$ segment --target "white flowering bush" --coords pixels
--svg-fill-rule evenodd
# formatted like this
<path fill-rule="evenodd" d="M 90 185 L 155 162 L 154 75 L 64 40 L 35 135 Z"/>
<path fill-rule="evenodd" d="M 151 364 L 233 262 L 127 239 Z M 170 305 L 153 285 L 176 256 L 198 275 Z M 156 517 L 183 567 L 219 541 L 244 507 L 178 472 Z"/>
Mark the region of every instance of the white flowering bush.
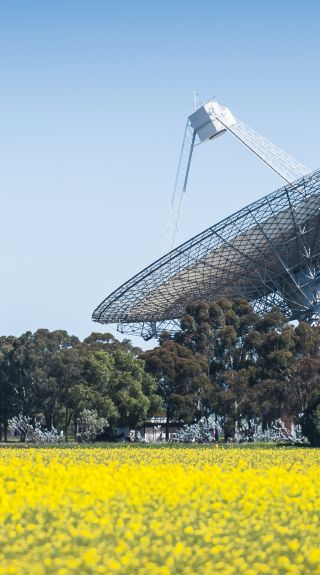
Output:
<path fill-rule="evenodd" d="M 217 419 L 214 415 L 211 415 L 207 418 L 203 417 L 196 423 L 190 425 L 186 425 L 179 431 L 175 435 L 175 440 L 179 442 L 193 442 L 203 443 L 217 441 L 220 436 L 222 432 L 221 426 Z"/>
<path fill-rule="evenodd" d="M 59 435 L 57 431 L 53 426 L 51 430 L 43 429 L 42 424 L 43 418 L 41 417 L 33 423 L 31 419 L 21 414 L 12 418 L 8 422 L 10 428 L 14 431 L 20 434 L 21 439 L 28 442 L 28 441 L 36 443 L 55 443 L 59 441 Z"/>
<path fill-rule="evenodd" d="M 279 443 L 285 442 L 293 444 L 299 444 L 304 443 L 305 439 L 302 434 L 301 424 L 292 425 L 290 429 L 287 428 L 281 418 L 279 418 L 269 427 L 265 430 L 262 430 L 262 425 L 257 425 L 254 430 L 253 437 L 253 441 L 266 442 L 264 441 L 281 442 Z"/>
<path fill-rule="evenodd" d="M 277 419 L 268 428 L 263 430 L 260 422 L 251 421 L 250 426 L 246 420 L 242 420 L 236 427 L 233 441 L 236 443 L 247 442 L 274 442 L 296 444 L 302 444 L 306 439 L 303 437 L 300 425 L 292 425 L 289 430 L 281 419 Z M 175 441 L 182 442 L 203 443 L 217 441 L 223 434 L 223 430 L 220 420 L 213 415 L 200 419 L 199 422 L 189 425 L 185 425 L 180 431 L 175 434 Z"/>
<path fill-rule="evenodd" d="M 84 409 L 80 414 L 78 421 L 78 425 L 77 434 L 76 438 L 78 442 L 92 442 L 96 438 L 97 434 L 102 432 L 108 425 L 108 419 L 101 417 L 99 417 L 97 411 L 95 410 Z"/>

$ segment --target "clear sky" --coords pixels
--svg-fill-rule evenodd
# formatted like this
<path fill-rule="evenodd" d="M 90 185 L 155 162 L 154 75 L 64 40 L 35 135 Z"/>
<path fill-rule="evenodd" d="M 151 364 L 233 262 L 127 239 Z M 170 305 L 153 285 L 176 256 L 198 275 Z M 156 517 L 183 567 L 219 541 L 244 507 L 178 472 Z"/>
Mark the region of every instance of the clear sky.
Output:
<path fill-rule="evenodd" d="M 0 0 L 0 159 L 2 276 L 1 287 L 1 334 L 14 335 L 41 327 L 64 329 L 82 338 L 94 330 L 113 331 L 90 321 L 92 311 L 109 293 L 160 255 L 185 121 L 193 109 L 193 91 L 197 90 L 204 99 L 215 96 L 242 120 L 311 168 L 319 168 L 320 86 L 319 64 L 320 44 L 320 5 L 316 0 L 294 1 L 212 1 L 113 2 L 106 0 Z M 195 149 L 180 236 L 182 241 L 281 185 L 281 181 L 228 135 Z"/>

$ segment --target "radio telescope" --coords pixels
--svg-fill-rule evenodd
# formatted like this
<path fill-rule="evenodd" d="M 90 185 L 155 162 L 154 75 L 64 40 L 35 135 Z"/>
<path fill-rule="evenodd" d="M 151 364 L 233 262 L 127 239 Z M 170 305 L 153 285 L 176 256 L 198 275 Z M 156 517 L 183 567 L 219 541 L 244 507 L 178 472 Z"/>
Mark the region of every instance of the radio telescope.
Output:
<path fill-rule="evenodd" d="M 200 105 L 188 118 L 181 150 L 166 236 L 165 255 L 140 272 L 108 296 L 94 311 L 93 320 L 100 323 L 117 323 L 117 329 L 123 333 L 140 335 L 146 339 L 155 337 L 164 330 L 176 330 L 188 304 L 200 300 L 210 303 L 222 297 L 242 297 L 249 300 L 257 311 L 263 313 L 275 306 L 281 309 L 287 319 L 305 320 L 311 323 L 318 323 L 320 319 L 320 170 L 312 172 L 237 119 L 230 110 L 213 100 Z M 286 182 L 284 186 L 251 204 L 180 245 L 175 247 L 183 199 L 185 195 L 194 146 L 217 138 L 229 132 L 281 177 Z"/>

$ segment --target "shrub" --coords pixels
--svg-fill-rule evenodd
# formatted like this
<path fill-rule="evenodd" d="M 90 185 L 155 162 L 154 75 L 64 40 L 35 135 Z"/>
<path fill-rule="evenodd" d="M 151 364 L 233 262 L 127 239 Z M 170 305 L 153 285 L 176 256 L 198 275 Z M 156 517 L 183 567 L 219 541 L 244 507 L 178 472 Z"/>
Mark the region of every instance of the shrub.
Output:
<path fill-rule="evenodd" d="M 48 430 L 42 427 L 42 419 L 40 416 L 40 420 L 36 420 L 32 422 L 31 418 L 30 418 L 21 414 L 12 418 L 8 422 L 9 426 L 16 432 L 20 433 L 20 440 L 22 441 L 45 444 L 46 443 L 54 443 L 58 442 L 61 436 L 59 436 L 57 431 L 53 426 L 51 430 Z"/>
<path fill-rule="evenodd" d="M 81 412 L 78 423 L 77 441 L 82 442 L 89 442 L 94 441 L 98 433 L 102 432 L 104 428 L 108 426 L 108 422 L 106 418 L 99 417 L 97 411 L 93 410 L 85 409 Z"/>

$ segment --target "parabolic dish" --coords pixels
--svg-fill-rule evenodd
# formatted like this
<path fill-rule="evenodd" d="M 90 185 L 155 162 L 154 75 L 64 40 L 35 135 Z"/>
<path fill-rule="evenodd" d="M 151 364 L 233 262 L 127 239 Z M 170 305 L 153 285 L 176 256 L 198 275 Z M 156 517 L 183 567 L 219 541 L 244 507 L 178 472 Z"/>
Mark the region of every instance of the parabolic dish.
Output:
<path fill-rule="evenodd" d="M 251 204 L 192 238 L 150 265 L 109 295 L 94 311 L 93 320 L 103 324 L 116 323 L 122 333 L 139 334 L 146 338 L 155 336 L 164 329 L 175 330 L 188 304 L 194 301 L 212 302 L 222 297 L 242 297 L 251 301 L 257 311 L 265 312 L 276 306 L 280 308 L 288 319 L 319 321 L 320 310 L 320 169 L 288 185 L 283 187 Z"/>

